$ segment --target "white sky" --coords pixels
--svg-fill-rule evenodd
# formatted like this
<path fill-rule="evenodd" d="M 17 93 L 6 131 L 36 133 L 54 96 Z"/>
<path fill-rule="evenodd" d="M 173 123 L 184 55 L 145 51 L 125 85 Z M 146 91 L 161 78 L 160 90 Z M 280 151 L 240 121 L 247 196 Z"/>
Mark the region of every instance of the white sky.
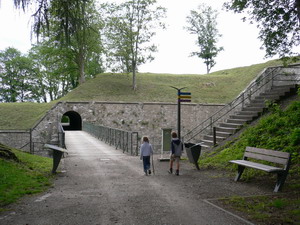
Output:
<path fill-rule="evenodd" d="M 206 67 L 202 60 L 196 57 L 188 57 L 192 51 L 198 51 L 196 44 L 195 45 L 196 36 L 189 34 L 183 27 L 188 25 L 185 18 L 189 15 L 190 10 L 195 10 L 200 3 L 205 3 L 212 6 L 215 9 L 219 11 L 218 22 L 219 33 L 223 35 L 219 40 L 218 46 L 224 47 L 224 51 L 220 52 L 216 60 L 217 63 L 210 72 L 261 63 L 270 59 L 264 59 L 265 52 L 260 50 L 261 42 L 257 39 L 258 35 L 258 30 L 255 25 L 251 25 L 247 22 L 240 21 L 243 16 L 222 10 L 222 5 L 227 0 L 157 0 L 159 5 L 167 8 L 167 29 L 163 31 L 158 31 L 153 41 L 158 47 L 158 53 L 155 54 L 155 60 L 150 63 L 140 66 L 139 71 L 142 72 L 165 73 L 186 74 L 206 74 Z M 14 9 L 13 4 L 13 0 L 2 0 L 0 10 L 0 51 L 8 47 L 13 47 L 25 53 L 31 48 L 30 34 L 30 15 L 24 15 L 21 10 Z"/>

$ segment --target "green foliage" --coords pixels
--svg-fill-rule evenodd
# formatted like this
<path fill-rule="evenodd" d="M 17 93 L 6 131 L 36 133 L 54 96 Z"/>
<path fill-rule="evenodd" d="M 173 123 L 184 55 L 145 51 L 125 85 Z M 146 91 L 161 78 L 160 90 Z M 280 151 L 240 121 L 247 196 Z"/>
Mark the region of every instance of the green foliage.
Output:
<path fill-rule="evenodd" d="M 227 163 L 231 160 L 242 158 L 246 146 L 256 147 L 288 152 L 292 154 L 292 166 L 289 174 L 300 174 L 300 159 L 299 155 L 300 151 L 300 147 L 299 143 L 300 137 L 300 133 L 299 129 L 300 125 L 300 101 L 295 101 L 284 111 L 277 108 L 271 115 L 266 116 L 260 120 L 256 126 L 247 128 L 236 142 L 231 146 L 210 157 L 201 159 L 199 165 L 207 167 L 212 167 L 227 168 L 234 171 L 237 166 Z M 245 177 L 250 178 L 261 171 L 256 170 L 246 170 L 246 174 Z"/>
<path fill-rule="evenodd" d="M 24 195 L 38 193 L 43 191 L 51 185 L 51 175 L 52 161 L 50 158 L 46 158 L 28 154 L 17 150 L 12 150 L 17 156 L 20 162 L 7 161 L 0 158 L 0 207 L 14 202 Z"/>
<path fill-rule="evenodd" d="M 243 197 L 235 197 L 228 199 L 222 199 L 221 201 L 224 205 L 224 203 L 234 209 L 245 213 L 254 221 L 258 224 L 298 224 L 300 217 L 300 212 L 299 208 L 300 200 L 296 197 L 296 193 L 292 193 L 291 195 L 285 196 L 286 195 L 278 196 L 265 196 Z"/>
<path fill-rule="evenodd" d="M 299 31 L 300 9 L 300 1 L 298 0 L 291 1 L 281 0 L 266 1 L 256 0 L 231 0 L 225 4 L 226 8 L 235 12 L 240 13 L 244 12 L 248 13 L 249 17 L 248 19 L 252 22 L 255 21 L 258 25 L 259 30 L 260 28 L 259 38 L 263 43 L 266 50 L 266 56 L 271 57 L 275 55 L 278 55 L 285 60 L 287 59 L 286 56 L 294 55 L 298 55 L 298 52 L 293 52 L 293 48 L 299 44 Z M 246 20 L 246 17 L 243 19 Z"/>
<path fill-rule="evenodd" d="M 223 50 L 223 47 L 217 47 L 216 45 L 219 37 L 221 37 L 217 28 L 217 11 L 212 9 L 213 8 L 204 4 L 198 5 L 198 11 L 192 10 L 187 18 L 187 22 L 189 26 L 185 28 L 192 34 L 197 34 L 197 44 L 201 51 L 197 52 L 192 52 L 191 56 L 197 56 L 202 59 L 203 59 L 207 69 L 207 73 L 209 73 L 211 69 L 216 63 L 214 59 L 216 58 L 219 52 Z"/>
<path fill-rule="evenodd" d="M 36 71 L 33 67 L 33 62 L 30 58 L 25 55 L 21 54 L 17 49 L 12 48 L 8 48 L 3 51 L 0 51 L 0 88 L 0 102 L 14 102 L 35 101 L 39 101 L 40 97 L 39 93 L 36 91 L 38 86 L 36 83 Z"/>
<path fill-rule="evenodd" d="M 104 15 L 105 26 L 103 30 L 104 36 L 104 42 L 107 55 L 107 62 L 114 72 L 118 71 L 130 73 L 131 71 L 133 74 L 133 89 L 137 89 L 136 77 L 135 75 L 139 65 L 143 64 L 154 59 L 153 53 L 157 51 L 157 47 L 153 44 L 150 43 L 152 38 L 156 34 L 155 29 L 160 28 L 164 28 L 164 23 L 160 20 L 165 17 L 166 9 L 156 5 L 157 1 L 155 0 L 129 0 L 120 4 L 114 3 L 107 3 L 101 5 L 102 14 Z"/>

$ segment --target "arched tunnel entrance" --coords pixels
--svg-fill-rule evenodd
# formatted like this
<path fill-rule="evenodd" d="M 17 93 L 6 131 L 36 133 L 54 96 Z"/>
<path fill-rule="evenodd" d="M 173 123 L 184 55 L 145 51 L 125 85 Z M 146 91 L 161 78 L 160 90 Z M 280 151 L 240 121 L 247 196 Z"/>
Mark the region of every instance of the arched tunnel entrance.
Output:
<path fill-rule="evenodd" d="M 80 114 L 74 111 L 67 111 L 63 116 L 61 122 L 63 126 L 64 130 L 82 130 L 82 120 Z"/>

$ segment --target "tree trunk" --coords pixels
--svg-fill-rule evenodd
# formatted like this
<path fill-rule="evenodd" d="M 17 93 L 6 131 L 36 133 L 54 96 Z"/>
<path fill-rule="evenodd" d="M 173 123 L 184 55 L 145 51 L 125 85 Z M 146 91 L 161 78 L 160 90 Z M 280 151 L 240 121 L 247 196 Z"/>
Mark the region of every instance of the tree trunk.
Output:
<path fill-rule="evenodd" d="M 136 80 L 136 70 L 135 67 L 132 73 L 133 73 L 133 86 L 132 86 L 134 91 L 136 91 L 137 87 Z"/>
<path fill-rule="evenodd" d="M 83 84 L 85 81 L 85 76 L 84 72 L 85 66 L 84 60 L 85 62 L 84 58 L 84 54 L 82 49 L 80 49 L 79 54 L 78 67 L 79 65 L 79 84 Z"/>
<path fill-rule="evenodd" d="M 136 75 L 136 64 L 134 60 L 132 63 L 132 68 L 133 80 L 132 87 L 135 92 L 137 88 Z"/>

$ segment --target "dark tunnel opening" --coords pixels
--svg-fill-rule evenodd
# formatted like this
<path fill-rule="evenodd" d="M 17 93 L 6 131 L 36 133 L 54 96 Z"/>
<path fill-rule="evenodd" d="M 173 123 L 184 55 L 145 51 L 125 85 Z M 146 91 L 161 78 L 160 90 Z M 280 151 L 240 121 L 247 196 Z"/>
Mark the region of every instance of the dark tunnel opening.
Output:
<path fill-rule="evenodd" d="M 63 129 L 67 131 L 70 130 L 82 130 L 82 120 L 80 114 L 74 111 L 68 111 L 63 115 L 62 120 Z"/>

